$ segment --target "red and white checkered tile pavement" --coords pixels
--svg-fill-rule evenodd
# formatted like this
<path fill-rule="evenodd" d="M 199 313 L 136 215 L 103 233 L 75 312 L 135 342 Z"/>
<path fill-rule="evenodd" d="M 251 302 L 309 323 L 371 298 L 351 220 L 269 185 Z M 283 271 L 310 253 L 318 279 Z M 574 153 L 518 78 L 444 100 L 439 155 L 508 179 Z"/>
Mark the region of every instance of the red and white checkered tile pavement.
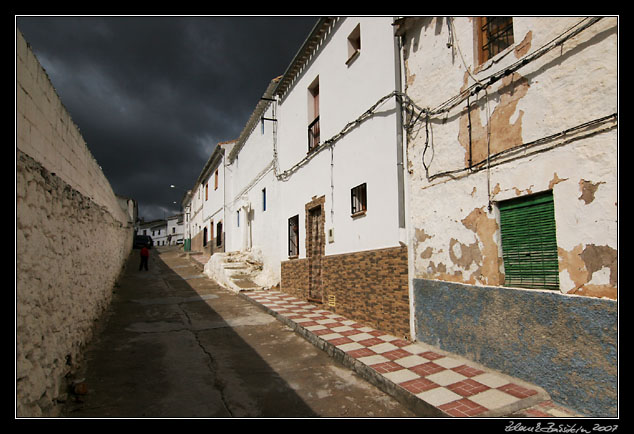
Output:
<path fill-rule="evenodd" d="M 486 371 L 463 359 L 445 354 L 434 348 L 422 343 L 413 343 L 390 335 L 341 316 L 310 303 L 281 292 L 264 290 L 244 292 L 243 295 L 294 322 L 330 344 L 345 352 L 349 356 L 368 366 L 395 384 L 450 416 L 457 417 L 484 417 L 496 414 L 504 409 L 539 393 L 537 388 L 528 387 L 496 372 Z"/>

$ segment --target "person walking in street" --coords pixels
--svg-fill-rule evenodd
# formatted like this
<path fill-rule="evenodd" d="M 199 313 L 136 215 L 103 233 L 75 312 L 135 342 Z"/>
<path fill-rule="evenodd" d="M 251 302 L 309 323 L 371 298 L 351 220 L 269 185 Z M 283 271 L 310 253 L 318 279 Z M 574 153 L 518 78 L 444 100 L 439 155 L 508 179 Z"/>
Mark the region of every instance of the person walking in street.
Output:
<path fill-rule="evenodd" d="M 147 271 L 148 271 L 148 267 L 149 251 L 146 246 L 143 246 L 140 252 L 140 256 L 141 260 L 140 262 L 139 271 L 143 270 L 141 269 L 143 268 Z"/>

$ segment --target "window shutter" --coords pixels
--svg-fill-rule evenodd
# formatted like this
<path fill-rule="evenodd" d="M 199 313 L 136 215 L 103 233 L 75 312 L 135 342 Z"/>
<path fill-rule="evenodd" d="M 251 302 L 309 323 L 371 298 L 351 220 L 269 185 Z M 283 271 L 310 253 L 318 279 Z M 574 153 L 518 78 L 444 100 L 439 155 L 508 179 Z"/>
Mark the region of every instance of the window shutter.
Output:
<path fill-rule="evenodd" d="M 559 290 L 558 273 L 558 258 L 555 225 L 553 196 L 552 191 L 505 202 L 499 203 L 501 227 L 503 257 L 505 272 L 505 286 Z"/>

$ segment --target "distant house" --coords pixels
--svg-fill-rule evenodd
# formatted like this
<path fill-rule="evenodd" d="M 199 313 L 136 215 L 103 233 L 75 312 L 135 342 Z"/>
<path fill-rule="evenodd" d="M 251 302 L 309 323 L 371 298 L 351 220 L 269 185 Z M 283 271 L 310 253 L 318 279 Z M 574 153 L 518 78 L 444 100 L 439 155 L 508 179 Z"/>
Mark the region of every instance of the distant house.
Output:
<path fill-rule="evenodd" d="M 183 241 L 184 229 L 183 231 L 184 224 L 183 213 L 169 217 L 167 220 L 167 245 L 182 245 Z"/>
<path fill-rule="evenodd" d="M 198 252 L 204 252 L 211 254 L 224 251 L 225 247 L 224 233 L 225 221 L 225 192 L 226 186 L 225 161 L 225 152 L 233 146 L 234 141 L 229 141 L 216 144 L 208 160 L 199 175 L 193 189 L 188 192 L 183 199 L 182 206 L 184 213 L 184 221 L 183 226 L 186 249 Z"/>
<path fill-rule="evenodd" d="M 136 231 L 136 235 L 148 235 L 152 237 L 154 247 L 155 246 L 162 246 L 167 245 L 167 220 L 154 220 L 147 222 L 141 222 L 137 223 Z"/>

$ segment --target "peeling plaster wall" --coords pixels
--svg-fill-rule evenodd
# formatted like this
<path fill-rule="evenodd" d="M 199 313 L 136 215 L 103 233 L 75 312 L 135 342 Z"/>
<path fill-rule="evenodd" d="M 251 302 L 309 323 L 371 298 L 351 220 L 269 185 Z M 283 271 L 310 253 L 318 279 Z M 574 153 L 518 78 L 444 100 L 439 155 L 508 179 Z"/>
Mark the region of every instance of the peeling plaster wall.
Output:
<path fill-rule="evenodd" d="M 423 114 L 411 124 L 407 134 L 408 206 L 413 310 L 412 327 L 416 338 L 544 386 L 555 398 L 589 414 L 607 416 L 616 413 L 617 263 L 617 218 L 618 214 L 617 169 L 617 105 L 617 18 L 605 17 L 562 44 L 466 98 L 447 111 L 427 117 Z M 491 76 L 536 51 L 581 21 L 584 17 L 513 17 L 514 44 L 481 66 L 475 58 L 474 18 L 427 17 L 406 19 L 401 26 L 407 94 L 418 107 L 433 110 L 479 81 L 483 84 Z M 505 287 L 498 202 L 546 191 L 553 191 L 559 266 L 559 291 L 539 291 Z"/>
<path fill-rule="evenodd" d="M 414 268 L 416 277 L 476 284 L 501 285 L 504 281 L 496 202 L 548 190 L 553 190 L 560 264 L 560 291 L 564 293 L 617 299 L 617 141 L 616 120 L 610 120 L 543 141 L 515 152 L 510 149 L 539 140 L 592 120 L 617 112 L 617 88 L 616 19 L 607 17 L 543 56 L 474 95 L 448 112 L 430 118 L 427 126 L 422 118 L 409 132 L 408 139 L 411 238 L 414 243 Z M 474 19 L 467 17 L 453 18 L 453 43 L 448 49 L 449 23 L 447 18 L 429 17 L 412 21 L 404 37 L 407 93 L 419 107 L 434 108 L 478 80 L 482 81 L 539 48 L 582 19 L 578 17 L 550 18 L 515 17 L 513 22 L 515 44 L 485 64 L 474 67 Z M 468 170 L 470 164 L 482 163 L 475 172 Z M 453 172 L 450 176 L 432 177 L 446 171 Z M 488 157 L 503 154 L 486 162 Z"/>

